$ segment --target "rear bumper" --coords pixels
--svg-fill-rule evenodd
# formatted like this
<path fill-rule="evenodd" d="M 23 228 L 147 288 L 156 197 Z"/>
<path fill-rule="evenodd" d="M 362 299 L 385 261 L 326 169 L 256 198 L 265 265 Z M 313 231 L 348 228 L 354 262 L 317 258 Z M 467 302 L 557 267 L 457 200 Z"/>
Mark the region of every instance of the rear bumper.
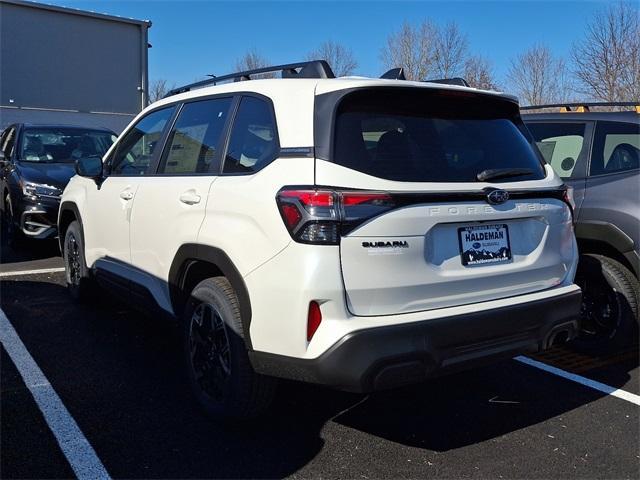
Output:
<path fill-rule="evenodd" d="M 319 357 L 312 359 L 302 359 L 254 351 L 249 354 L 254 369 L 262 374 L 320 384 L 355 392 L 366 392 L 396 387 L 419 382 L 431 377 L 473 367 L 526 352 L 536 352 L 547 348 L 557 339 L 571 339 L 577 335 L 581 293 L 577 290 L 550 298 L 444 318 L 360 330 L 347 334 Z"/>

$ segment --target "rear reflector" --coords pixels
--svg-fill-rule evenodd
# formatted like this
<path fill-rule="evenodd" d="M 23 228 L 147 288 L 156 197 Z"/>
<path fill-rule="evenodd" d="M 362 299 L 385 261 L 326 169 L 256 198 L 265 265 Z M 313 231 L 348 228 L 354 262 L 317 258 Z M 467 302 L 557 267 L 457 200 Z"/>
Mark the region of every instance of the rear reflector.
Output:
<path fill-rule="evenodd" d="M 307 341 L 310 341 L 313 337 L 319 326 L 322 320 L 322 316 L 320 308 L 318 303 L 312 300 L 309 305 L 308 317 L 307 334 Z"/>

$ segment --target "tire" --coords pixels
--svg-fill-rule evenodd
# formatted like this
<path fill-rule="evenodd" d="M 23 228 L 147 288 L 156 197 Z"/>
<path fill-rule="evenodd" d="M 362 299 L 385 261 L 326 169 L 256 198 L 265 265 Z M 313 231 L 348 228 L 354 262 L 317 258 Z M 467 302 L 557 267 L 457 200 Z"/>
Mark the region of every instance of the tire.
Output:
<path fill-rule="evenodd" d="M 572 344 L 577 350 L 592 354 L 600 354 L 609 353 L 628 346 L 638 341 L 638 330 L 640 303 L 640 286 L 637 279 L 629 269 L 616 260 L 605 256 L 593 254 L 583 254 L 580 258 L 575 282 L 583 289 L 583 298 L 581 312 L 581 333 Z"/>
<path fill-rule="evenodd" d="M 214 277 L 202 281 L 193 290 L 185 308 L 184 317 L 184 354 L 188 380 L 196 399 L 208 415 L 218 421 L 247 420 L 257 417 L 269 407 L 275 394 L 276 379 L 256 374 L 250 364 L 244 339 L 238 299 L 229 281 L 224 277 Z"/>
<path fill-rule="evenodd" d="M 73 221 L 68 227 L 65 233 L 65 237 L 63 247 L 63 256 L 65 267 L 65 272 L 67 287 L 70 295 L 75 302 L 82 303 L 92 299 L 95 288 L 88 269 L 86 265 L 82 231 L 78 221 Z"/>
<path fill-rule="evenodd" d="M 9 246 L 15 249 L 19 249 L 25 245 L 26 238 L 24 235 L 16 225 L 13 206 L 11 200 L 10 194 L 7 193 L 4 200 L 3 222 L 4 232 L 6 236 L 6 241 Z"/>

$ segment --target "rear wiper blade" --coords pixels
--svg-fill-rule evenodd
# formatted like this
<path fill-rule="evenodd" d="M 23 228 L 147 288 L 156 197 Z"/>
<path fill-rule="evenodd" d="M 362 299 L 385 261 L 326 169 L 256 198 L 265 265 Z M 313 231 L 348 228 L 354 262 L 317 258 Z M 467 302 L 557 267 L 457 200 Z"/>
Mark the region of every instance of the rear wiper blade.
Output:
<path fill-rule="evenodd" d="M 525 168 L 506 168 L 502 169 L 488 169 L 481 172 L 476 175 L 477 180 L 482 182 L 495 179 L 502 178 L 515 177 L 519 176 L 530 175 L 535 172 L 531 169 Z"/>

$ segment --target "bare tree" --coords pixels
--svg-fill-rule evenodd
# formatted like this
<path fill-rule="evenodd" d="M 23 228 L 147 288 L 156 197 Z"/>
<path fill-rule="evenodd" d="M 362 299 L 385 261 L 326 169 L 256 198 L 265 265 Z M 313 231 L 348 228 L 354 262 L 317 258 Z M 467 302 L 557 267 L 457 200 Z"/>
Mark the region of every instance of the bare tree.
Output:
<path fill-rule="evenodd" d="M 636 100 L 640 98 L 640 13 L 637 7 L 629 3 L 620 2 L 598 12 L 588 25 L 583 39 L 573 45 L 572 55 L 574 73 L 579 82 L 579 91 L 601 101 L 611 101 Z"/>
<path fill-rule="evenodd" d="M 424 80 L 435 72 L 434 64 L 436 44 L 438 33 L 437 25 L 426 19 L 419 26 L 415 27 L 406 21 L 399 30 L 388 36 L 386 45 L 382 49 L 380 55 L 383 65 L 387 68 L 403 67 L 407 80 Z"/>
<path fill-rule="evenodd" d="M 567 101 L 570 95 L 571 88 L 564 60 L 555 57 L 547 46 L 539 44 L 532 47 L 512 60 L 506 77 L 510 83 L 510 87 L 518 96 L 523 104 L 534 105 Z"/>
<path fill-rule="evenodd" d="M 465 60 L 468 55 L 468 43 L 466 35 L 461 32 L 458 26 L 455 22 L 451 22 L 438 29 L 435 37 L 434 60 L 436 75 L 442 78 L 449 78 L 461 75 L 463 71 Z"/>
<path fill-rule="evenodd" d="M 477 55 L 468 57 L 464 63 L 464 71 L 463 76 L 470 86 L 475 88 L 487 90 L 498 90 L 499 88 L 496 80 L 491 62 L 487 58 Z"/>
<path fill-rule="evenodd" d="M 150 104 L 162 99 L 171 89 L 175 88 L 175 84 L 169 85 L 167 79 L 156 79 L 150 83 L 148 95 Z"/>
<path fill-rule="evenodd" d="M 243 56 L 236 60 L 235 67 L 238 72 L 242 71 L 253 70 L 268 67 L 272 65 L 269 60 L 262 56 L 255 50 L 251 50 L 246 52 Z M 256 79 L 261 78 L 274 78 L 276 73 L 265 73 L 251 77 Z"/>
<path fill-rule="evenodd" d="M 316 49 L 310 52 L 307 56 L 307 60 L 326 60 L 329 64 L 337 77 L 348 76 L 353 74 L 358 64 L 353 54 L 352 50 L 334 41 L 326 41 Z"/>

